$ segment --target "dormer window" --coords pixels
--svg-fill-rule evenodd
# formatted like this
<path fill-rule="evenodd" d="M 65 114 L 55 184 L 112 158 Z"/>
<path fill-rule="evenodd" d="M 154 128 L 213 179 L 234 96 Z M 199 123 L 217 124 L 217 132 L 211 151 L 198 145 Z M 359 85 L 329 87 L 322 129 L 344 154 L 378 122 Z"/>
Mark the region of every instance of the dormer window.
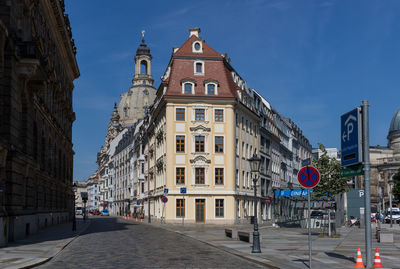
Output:
<path fill-rule="evenodd" d="M 216 81 L 211 81 L 209 80 L 204 82 L 205 86 L 205 94 L 208 95 L 217 95 L 218 82 Z"/>
<path fill-rule="evenodd" d="M 194 64 L 194 74 L 197 75 L 204 75 L 204 62 L 202 61 L 195 61 Z"/>
<path fill-rule="evenodd" d="M 192 45 L 192 52 L 196 53 L 200 53 L 204 52 L 202 50 L 202 43 L 199 41 L 195 41 Z"/>
<path fill-rule="evenodd" d="M 182 80 L 181 81 L 182 89 L 182 93 L 185 94 L 194 94 L 195 92 L 195 88 L 194 90 L 195 85 L 196 85 L 194 80 L 190 79 L 184 79 Z"/>
<path fill-rule="evenodd" d="M 189 82 L 185 83 L 184 84 L 184 93 L 187 94 L 192 94 L 193 90 L 193 84 Z"/>

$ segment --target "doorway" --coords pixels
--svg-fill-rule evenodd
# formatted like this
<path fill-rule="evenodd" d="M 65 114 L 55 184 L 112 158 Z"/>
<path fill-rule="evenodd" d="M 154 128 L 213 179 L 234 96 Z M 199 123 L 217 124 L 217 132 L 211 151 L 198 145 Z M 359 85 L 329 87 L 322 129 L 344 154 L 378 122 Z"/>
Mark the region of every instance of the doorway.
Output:
<path fill-rule="evenodd" d="M 204 223 L 205 221 L 205 199 L 196 199 L 195 203 L 196 211 L 196 223 Z"/>

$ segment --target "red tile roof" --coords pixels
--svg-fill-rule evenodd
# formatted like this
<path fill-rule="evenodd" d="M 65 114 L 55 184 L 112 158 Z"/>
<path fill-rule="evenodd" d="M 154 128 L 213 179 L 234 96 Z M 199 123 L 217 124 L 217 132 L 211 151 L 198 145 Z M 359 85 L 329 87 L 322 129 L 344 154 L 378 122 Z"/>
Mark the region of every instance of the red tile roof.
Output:
<path fill-rule="evenodd" d="M 236 91 L 238 88 L 234 82 L 230 71 L 223 56 L 208 45 L 198 37 L 193 34 L 179 49 L 172 54 L 171 71 L 168 79 L 163 81 L 169 84 L 165 96 L 179 96 L 187 98 L 196 98 L 200 97 L 209 98 L 227 98 L 231 99 L 236 97 Z M 183 94 L 181 82 L 184 79 L 189 79 L 195 81 L 195 94 Z M 205 92 L 205 87 L 204 82 L 208 80 L 218 81 L 217 95 L 207 95 Z M 194 74 L 194 63 L 196 60 L 200 60 L 204 62 L 204 75 Z M 202 53 L 194 53 L 192 50 L 192 44 L 196 41 L 202 41 Z"/>

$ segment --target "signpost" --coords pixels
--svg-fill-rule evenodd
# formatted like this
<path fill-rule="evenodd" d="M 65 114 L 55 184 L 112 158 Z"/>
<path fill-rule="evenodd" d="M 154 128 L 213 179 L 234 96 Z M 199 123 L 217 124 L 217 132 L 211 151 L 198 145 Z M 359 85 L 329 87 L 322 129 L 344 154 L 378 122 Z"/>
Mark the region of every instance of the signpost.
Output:
<path fill-rule="evenodd" d="M 186 187 L 182 187 L 180 189 L 180 193 L 183 195 L 183 199 L 184 209 L 186 206 L 184 197 L 184 193 L 185 195 L 187 191 Z M 185 214 L 183 214 L 182 219 L 182 229 L 184 232 L 184 222 Z"/>
<path fill-rule="evenodd" d="M 310 196 L 310 189 L 313 188 L 318 185 L 318 184 L 320 180 L 320 175 L 318 170 L 314 167 L 310 166 L 306 166 L 306 167 L 301 168 L 298 174 L 298 180 L 300 184 L 301 185 L 305 188 L 307 189 L 308 205 L 308 233 L 309 255 L 309 268 L 311 269 L 312 267 L 312 252 L 311 231 L 311 219 L 310 215 L 311 211 L 310 206 L 311 201 Z"/>
<path fill-rule="evenodd" d="M 354 109 L 346 113 L 341 116 L 341 152 L 342 150 L 341 164 L 342 168 L 340 172 L 340 177 L 346 177 L 360 175 L 364 174 L 364 197 L 365 219 L 365 233 L 366 255 L 366 267 L 370 268 L 372 264 L 371 259 L 371 224 L 370 185 L 370 172 L 369 149 L 369 114 L 368 109 L 369 105 L 367 100 L 363 100 L 361 106 Z"/>
<path fill-rule="evenodd" d="M 163 196 L 161 200 L 162 200 L 163 203 L 167 203 L 168 202 L 168 198 L 165 196 Z"/>
<path fill-rule="evenodd" d="M 164 196 L 167 196 L 169 191 L 169 189 L 168 188 L 164 188 Z"/>

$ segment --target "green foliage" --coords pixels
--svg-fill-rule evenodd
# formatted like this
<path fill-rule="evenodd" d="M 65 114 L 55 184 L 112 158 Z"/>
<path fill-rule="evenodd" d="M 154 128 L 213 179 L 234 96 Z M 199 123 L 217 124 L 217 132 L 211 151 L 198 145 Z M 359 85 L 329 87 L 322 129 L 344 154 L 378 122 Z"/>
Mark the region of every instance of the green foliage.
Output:
<path fill-rule="evenodd" d="M 320 173 L 320 181 L 317 187 L 315 187 L 315 193 L 324 193 L 328 192 L 332 194 L 332 196 L 341 193 L 347 192 L 348 190 L 347 182 L 346 178 L 340 178 L 340 171 L 341 165 L 339 161 L 334 158 L 330 158 L 327 154 L 327 152 L 323 144 L 318 143 L 319 149 L 323 152 L 322 156 L 318 159 L 314 159 L 312 163 L 314 167 L 318 169 Z"/>
<path fill-rule="evenodd" d="M 400 168 L 394 176 L 393 175 L 394 184 L 392 192 L 395 200 L 400 201 Z"/>

